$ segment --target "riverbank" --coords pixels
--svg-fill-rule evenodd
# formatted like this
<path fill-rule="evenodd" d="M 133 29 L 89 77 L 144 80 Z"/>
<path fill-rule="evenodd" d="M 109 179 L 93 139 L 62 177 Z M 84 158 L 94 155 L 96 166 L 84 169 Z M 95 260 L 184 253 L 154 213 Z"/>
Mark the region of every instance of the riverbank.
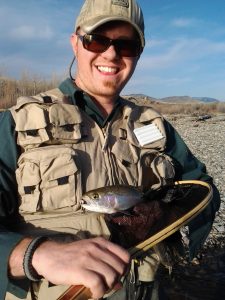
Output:
<path fill-rule="evenodd" d="M 204 246 L 196 258 L 190 263 L 183 261 L 174 265 L 171 275 L 168 271 L 161 267 L 159 274 L 159 279 L 160 285 L 164 290 L 169 300 L 212 300 L 225 299 L 225 224 L 225 134 L 225 115 L 218 115 L 201 122 L 197 117 L 179 116 L 170 115 L 166 117 L 174 126 L 180 134 L 194 155 L 204 163 L 206 164 L 208 173 L 212 176 L 221 196 L 221 205 L 214 222 L 213 227 L 206 241 Z"/>

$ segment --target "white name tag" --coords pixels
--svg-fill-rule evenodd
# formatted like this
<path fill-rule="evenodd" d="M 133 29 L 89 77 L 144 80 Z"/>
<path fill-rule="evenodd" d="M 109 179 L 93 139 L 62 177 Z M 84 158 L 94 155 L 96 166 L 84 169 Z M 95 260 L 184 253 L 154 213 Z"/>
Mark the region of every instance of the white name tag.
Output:
<path fill-rule="evenodd" d="M 153 124 L 151 124 L 134 129 L 134 133 L 141 146 L 152 143 L 165 137 L 163 135 L 160 131 L 156 125 L 152 123 Z"/>

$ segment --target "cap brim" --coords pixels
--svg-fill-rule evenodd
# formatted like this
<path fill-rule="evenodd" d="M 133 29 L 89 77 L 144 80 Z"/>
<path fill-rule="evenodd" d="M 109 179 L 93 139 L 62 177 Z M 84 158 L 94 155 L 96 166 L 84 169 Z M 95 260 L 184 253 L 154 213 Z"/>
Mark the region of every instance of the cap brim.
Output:
<path fill-rule="evenodd" d="M 104 24 L 113 21 L 123 21 L 128 23 L 132 25 L 138 33 L 141 41 L 142 46 L 144 49 L 145 44 L 145 40 L 142 32 L 136 24 L 130 21 L 130 19 L 124 17 L 120 17 L 116 16 L 117 17 L 109 16 L 102 16 L 101 14 L 101 16 L 94 18 L 86 23 L 81 25 L 81 29 L 84 30 L 85 33 L 90 33 L 94 31 L 95 29 Z"/>

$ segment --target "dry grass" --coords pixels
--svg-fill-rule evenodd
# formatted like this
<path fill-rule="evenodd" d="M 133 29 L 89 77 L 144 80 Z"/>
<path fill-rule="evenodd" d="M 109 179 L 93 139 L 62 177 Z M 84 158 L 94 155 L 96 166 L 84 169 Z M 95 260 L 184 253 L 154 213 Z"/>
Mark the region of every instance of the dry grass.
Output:
<path fill-rule="evenodd" d="M 16 99 L 20 96 L 30 96 L 35 95 L 41 92 L 57 87 L 60 81 L 56 76 L 52 76 L 51 80 L 46 80 L 38 78 L 37 76 L 33 76 L 33 77 L 29 75 L 24 73 L 19 80 L 11 79 L 0 75 L 0 109 L 4 109 L 8 108 L 12 106 L 16 103 Z"/>
<path fill-rule="evenodd" d="M 174 104 L 164 103 L 154 103 L 153 102 L 152 107 L 163 114 L 181 114 L 195 116 L 210 114 L 212 114 L 225 113 L 225 102 L 216 102 L 214 103 L 178 103 Z"/>

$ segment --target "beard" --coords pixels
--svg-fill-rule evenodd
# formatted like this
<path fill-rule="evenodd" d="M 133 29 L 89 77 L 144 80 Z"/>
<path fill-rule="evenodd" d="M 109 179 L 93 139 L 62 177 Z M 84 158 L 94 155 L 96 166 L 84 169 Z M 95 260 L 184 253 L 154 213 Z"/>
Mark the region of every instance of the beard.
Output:
<path fill-rule="evenodd" d="M 106 89 L 106 93 L 109 94 L 116 94 L 118 95 L 121 91 L 123 87 L 125 84 L 122 86 L 121 85 L 119 82 L 119 80 L 105 80 L 103 83 L 103 85 Z"/>
<path fill-rule="evenodd" d="M 115 90 L 117 87 L 117 81 L 116 80 L 112 81 L 107 81 L 107 80 L 103 82 L 104 87 L 108 88 L 109 89 Z"/>

